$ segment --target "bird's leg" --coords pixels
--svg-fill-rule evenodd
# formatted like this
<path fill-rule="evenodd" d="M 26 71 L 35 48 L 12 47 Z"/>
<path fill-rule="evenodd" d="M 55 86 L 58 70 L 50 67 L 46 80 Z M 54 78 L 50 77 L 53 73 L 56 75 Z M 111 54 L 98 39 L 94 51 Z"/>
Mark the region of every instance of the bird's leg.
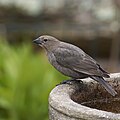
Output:
<path fill-rule="evenodd" d="M 70 79 L 68 80 L 64 80 L 61 82 L 59 83 L 62 84 L 70 84 L 74 81 L 76 81 L 76 79 Z"/>
<path fill-rule="evenodd" d="M 84 83 L 80 80 L 78 80 L 74 78 L 67 80 L 65 80 L 56 85 L 57 86 L 63 84 L 69 84 L 70 85 L 74 83 Z"/>

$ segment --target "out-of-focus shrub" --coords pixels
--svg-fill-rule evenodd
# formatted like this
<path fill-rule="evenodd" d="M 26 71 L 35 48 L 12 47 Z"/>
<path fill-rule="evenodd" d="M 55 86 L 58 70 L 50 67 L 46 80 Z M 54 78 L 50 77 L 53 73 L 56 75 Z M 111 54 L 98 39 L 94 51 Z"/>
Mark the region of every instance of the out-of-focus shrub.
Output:
<path fill-rule="evenodd" d="M 48 96 L 50 91 L 55 85 L 56 84 L 65 79 L 65 77 L 58 73 L 48 62 L 44 54 L 34 53 L 30 44 L 26 44 L 19 46 L 10 46 L 7 44 L 0 43 L 0 120 L 47 120 L 48 118 Z"/>

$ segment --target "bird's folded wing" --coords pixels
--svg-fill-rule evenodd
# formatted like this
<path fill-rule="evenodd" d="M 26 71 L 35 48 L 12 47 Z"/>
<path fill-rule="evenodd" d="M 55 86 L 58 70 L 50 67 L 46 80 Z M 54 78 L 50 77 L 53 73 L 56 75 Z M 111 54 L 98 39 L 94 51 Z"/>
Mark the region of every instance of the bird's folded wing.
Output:
<path fill-rule="evenodd" d="M 90 75 L 103 76 L 102 74 L 105 74 L 99 69 L 99 65 L 95 62 L 95 60 L 90 57 L 90 56 L 83 52 L 84 53 L 81 53 L 78 51 L 66 48 L 59 48 L 54 51 L 54 55 L 56 59 L 56 60 L 58 63 L 59 64 L 64 67 L 66 67 L 74 71 Z"/>

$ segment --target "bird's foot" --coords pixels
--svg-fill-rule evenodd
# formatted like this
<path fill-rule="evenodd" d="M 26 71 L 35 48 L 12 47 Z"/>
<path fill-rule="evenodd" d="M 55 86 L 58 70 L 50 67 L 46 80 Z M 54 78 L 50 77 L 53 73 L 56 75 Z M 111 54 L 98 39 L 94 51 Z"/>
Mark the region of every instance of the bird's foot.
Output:
<path fill-rule="evenodd" d="M 74 83 L 83 83 L 83 81 L 74 79 L 69 79 L 71 80 L 65 80 L 56 85 L 57 86 L 63 84 L 67 84 L 72 85 Z"/>
<path fill-rule="evenodd" d="M 71 80 L 65 80 L 59 83 L 62 84 L 70 84 L 71 85 L 74 80 L 70 79 Z"/>

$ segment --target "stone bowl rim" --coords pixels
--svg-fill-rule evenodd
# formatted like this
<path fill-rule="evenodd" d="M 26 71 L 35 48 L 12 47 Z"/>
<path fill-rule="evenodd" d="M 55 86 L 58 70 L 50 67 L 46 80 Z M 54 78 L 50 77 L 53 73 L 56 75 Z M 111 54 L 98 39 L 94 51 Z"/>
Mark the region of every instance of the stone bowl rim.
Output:
<path fill-rule="evenodd" d="M 60 112 L 61 113 L 66 114 L 68 116 L 77 118 L 81 118 L 85 119 L 92 120 L 93 115 L 96 119 L 100 120 L 99 119 L 102 120 L 101 119 L 105 118 L 111 120 L 120 120 L 120 114 L 118 113 L 114 113 L 101 110 L 96 109 L 94 108 L 90 108 L 86 106 L 84 106 L 73 101 L 70 96 L 73 93 L 74 89 L 73 90 L 72 85 L 58 85 L 60 86 L 56 86 L 51 92 L 49 96 L 49 105 L 54 109 Z M 110 77 L 113 78 L 120 78 L 120 73 L 113 73 L 115 74 L 110 74 Z M 92 81 L 93 83 L 94 81 L 88 78 L 83 80 L 85 81 L 84 82 L 88 83 Z"/>

